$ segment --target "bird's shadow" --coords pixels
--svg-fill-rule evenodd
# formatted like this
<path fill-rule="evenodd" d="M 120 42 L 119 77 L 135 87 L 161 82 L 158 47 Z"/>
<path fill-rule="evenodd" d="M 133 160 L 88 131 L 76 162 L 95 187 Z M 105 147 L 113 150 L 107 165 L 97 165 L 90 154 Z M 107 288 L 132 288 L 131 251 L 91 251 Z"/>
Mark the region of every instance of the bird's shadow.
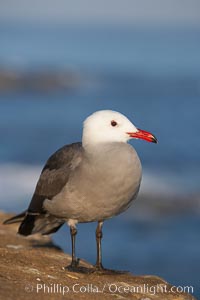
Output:
<path fill-rule="evenodd" d="M 38 241 L 34 241 L 32 245 L 33 248 L 48 248 L 53 249 L 58 251 L 62 251 L 63 253 L 63 250 L 60 246 L 56 245 L 52 242 L 51 241 L 44 243 L 39 243 Z"/>
<path fill-rule="evenodd" d="M 122 271 L 118 270 L 108 269 L 103 268 L 102 270 L 98 270 L 94 267 L 90 267 L 80 266 L 73 267 L 70 265 L 64 268 L 67 272 L 78 273 L 86 274 L 101 275 L 126 275 L 130 273 L 129 271 Z"/>

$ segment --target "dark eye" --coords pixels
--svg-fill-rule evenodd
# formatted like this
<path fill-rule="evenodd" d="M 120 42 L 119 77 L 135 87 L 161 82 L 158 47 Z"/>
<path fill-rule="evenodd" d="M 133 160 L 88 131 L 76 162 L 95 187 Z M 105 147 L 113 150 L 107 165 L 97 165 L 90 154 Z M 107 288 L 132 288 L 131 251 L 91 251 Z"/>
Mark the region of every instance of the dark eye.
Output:
<path fill-rule="evenodd" d="M 117 124 L 118 123 L 114 120 L 111 121 L 111 126 L 115 127 Z"/>

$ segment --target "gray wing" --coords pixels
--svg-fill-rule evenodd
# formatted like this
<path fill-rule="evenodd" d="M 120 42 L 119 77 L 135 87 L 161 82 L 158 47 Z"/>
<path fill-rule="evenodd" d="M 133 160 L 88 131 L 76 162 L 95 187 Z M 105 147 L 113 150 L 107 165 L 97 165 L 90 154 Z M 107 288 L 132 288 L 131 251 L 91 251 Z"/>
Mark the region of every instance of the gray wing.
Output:
<path fill-rule="evenodd" d="M 83 156 L 83 148 L 81 143 L 72 143 L 74 144 L 67 145 L 63 147 L 54 153 L 47 161 L 42 171 L 30 204 L 28 210 L 29 213 L 43 213 L 44 211 L 43 207 L 43 203 L 45 199 L 51 199 L 61 191 L 64 186 L 67 182 L 72 171 L 79 165 L 82 160 Z"/>

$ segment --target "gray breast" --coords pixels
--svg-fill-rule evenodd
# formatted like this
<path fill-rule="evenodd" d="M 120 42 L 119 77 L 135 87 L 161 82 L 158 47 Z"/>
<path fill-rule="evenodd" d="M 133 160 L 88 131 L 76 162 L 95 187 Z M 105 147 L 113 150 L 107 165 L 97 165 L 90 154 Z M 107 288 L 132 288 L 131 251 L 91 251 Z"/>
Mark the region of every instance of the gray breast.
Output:
<path fill-rule="evenodd" d="M 133 147 L 128 144 L 122 143 L 113 143 L 99 146 L 88 153 L 86 151 L 85 155 L 80 164 L 71 175 L 67 183 L 58 195 L 57 195 L 51 200 L 45 200 L 45 209 L 57 216 L 66 219 L 75 219 L 81 222 L 86 222 L 102 220 L 109 218 L 122 212 L 128 208 L 134 198 L 135 199 L 139 190 L 141 178 L 141 164 L 137 154 Z"/>

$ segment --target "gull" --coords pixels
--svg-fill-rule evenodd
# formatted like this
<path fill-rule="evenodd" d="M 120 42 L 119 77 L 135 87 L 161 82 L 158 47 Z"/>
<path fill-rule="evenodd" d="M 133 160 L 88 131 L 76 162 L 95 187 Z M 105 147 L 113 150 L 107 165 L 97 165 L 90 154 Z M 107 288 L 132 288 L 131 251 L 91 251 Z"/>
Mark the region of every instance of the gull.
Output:
<path fill-rule="evenodd" d="M 150 142 L 157 143 L 156 137 L 152 134 L 146 131 L 139 129 L 125 116 L 118 112 L 110 110 L 102 110 L 92 113 L 84 122 L 83 127 L 82 142 L 73 143 L 69 145 L 65 145 L 54 153 L 47 161 L 42 171 L 38 181 L 28 209 L 20 214 L 4 222 L 6 224 L 10 224 L 16 222 L 21 222 L 18 231 L 19 234 L 26 236 L 37 233 L 44 235 L 54 233 L 66 222 L 70 228 L 72 246 L 72 255 L 71 264 L 65 268 L 70 271 L 76 271 L 80 270 L 79 261 L 75 253 L 75 239 L 77 232 L 77 223 L 97 222 L 96 234 L 97 254 L 96 263 L 93 268 L 96 272 L 105 270 L 102 264 L 102 252 L 101 248 L 102 232 L 102 228 L 104 221 L 117 215 L 127 210 L 138 194 L 142 176 L 142 169 L 140 160 L 135 150 L 128 142 L 131 139 L 142 139 Z"/>

